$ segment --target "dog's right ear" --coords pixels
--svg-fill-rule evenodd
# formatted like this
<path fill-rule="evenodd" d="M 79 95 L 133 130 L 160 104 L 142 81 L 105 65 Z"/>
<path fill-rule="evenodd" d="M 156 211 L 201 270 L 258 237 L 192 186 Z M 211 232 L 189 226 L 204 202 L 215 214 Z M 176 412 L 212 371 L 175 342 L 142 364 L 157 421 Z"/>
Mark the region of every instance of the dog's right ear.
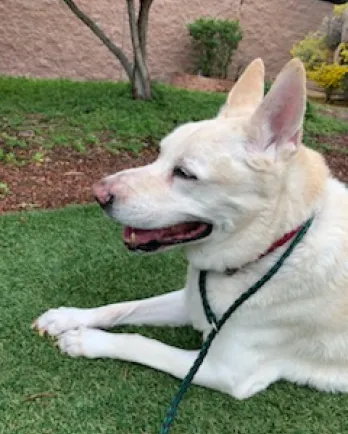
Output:
<path fill-rule="evenodd" d="M 230 92 L 228 96 L 226 104 L 221 109 L 218 116 L 227 118 L 231 117 L 248 115 L 253 113 L 262 101 L 264 96 L 264 65 L 262 59 L 258 58 L 251 62 L 240 77 Z"/>

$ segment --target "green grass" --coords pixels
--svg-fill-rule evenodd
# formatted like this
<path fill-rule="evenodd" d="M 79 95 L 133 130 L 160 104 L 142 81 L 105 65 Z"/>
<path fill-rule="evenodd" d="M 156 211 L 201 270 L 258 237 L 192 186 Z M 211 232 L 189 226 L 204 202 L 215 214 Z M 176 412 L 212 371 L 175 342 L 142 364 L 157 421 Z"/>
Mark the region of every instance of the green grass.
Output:
<path fill-rule="evenodd" d="M 113 360 L 72 359 L 59 353 L 48 338 L 41 338 L 29 328 L 32 320 L 47 308 L 60 305 L 93 306 L 128 299 L 150 296 L 178 288 L 183 284 L 186 265 L 180 251 L 154 256 L 142 256 L 128 253 L 122 245 L 118 227 L 102 215 L 98 207 L 70 207 L 60 211 L 24 213 L 0 217 L 0 297 L 0 434 L 7 434 L 149 434 L 156 433 L 172 397 L 177 390 L 179 382 L 167 375 L 142 366 Z M 241 402 L 217 392 L 193 386 L 187 394 L 180 408 L 173 432 L 183 434 L 343 434 L 348 432 L 348 396 L 327 394 L 280 382 L 254 398 Z M 198 334 L 189 329 L 145 328 L 127 328 L 184 348 L 196 348 L 200 342 Z M 48 391 L 51 396 L 28 400 L 28 396 Z"/>
<path fill-rule="evenodd" d="M 150 102 L 131 100 L 129 84 L 123 83 L 97 82 L 75 82 L 67 80 L 37 80 L 21 78 L 0 77 L 0 93 L 1 97 L 0 114 L 0 136 L 8 147 L 20 149 L 35 144 L 47 148 L 55 146 L 69 146 L 83 151 L 87 145 L 105 145 L 112 150 L 127 149 L 136 151 L 146 144 L 157 144 L 162 137 L 177 125 L 192 120 L 197 120 L 214 116 L 218 108 L 224 101 L 224 95 L 193 92 L 177 89 L 161 84 L 154 84 L 153 91 L 154 99 Z M 23 135 L 29 129 L 31 137 L 23 137 Z"/>
<path fill-rule="evenodd" d="M 343 154 L 347 154 L 347 149 L 333 146 L 325 142 L 325 138 L 330 140 L 330 136 L 341 134 L 348 134 L 348 121 L 340 119 L 321 113 L 317 104 L 310 103 L 309 108 L 307 112 L 305 124 L 303 140 L 306 145 L 319 151 L 330 152 L 334 152 Z M 321 136 L 319 141 L 317 136 Z"/>
<path fill-rule="evenodd" d="M 335 118 L 324 114 L 319 112 L 317 105 L 311 105 L 311 109 L 314 113 L 309 114 L 306 119 L 305 128 L 306 133 L 310 135 L 317 134 L 321 134 L 326 135 L 346 133 L 348 132 L 348 122 L 344 120 Z M 347 110 L 348 113 L 348 107 Z"/>
<path fill-rule="evenodd" d="M 157 145 L 161 138 L 176 126 L 189 121 L 210 118 L 214 116 L 227 97 L 223 94 L 192 92 L 157 83 L 153 84 L 153 98 L 152 102 L 135 101 L 131 99 L 129 85 L 125 83 L 95 82 L 77 82 L 66 80 L 37 80 L 21 78 L 0 77 L 0 93 L 1 97 L 0 112 L 0 161 L 17 164 L 26 162 L 21 159 L 21 150 L 31 147 L 39 148 L 43 159 L 45 150 L 57 146 L 68 146 L 83 153 L 90 146 L 104 146 L 114 153 L 124 149 L 138 152 L 145 146 Z M 348 123 L 320 113 L 312 103 L 306 117 L 305 142 L 311 146 L 316 146 L 315 134 L 327 135 L 348 132 Z M 34 154 L 32 160 L 40 159 L 40 155 Z"/>

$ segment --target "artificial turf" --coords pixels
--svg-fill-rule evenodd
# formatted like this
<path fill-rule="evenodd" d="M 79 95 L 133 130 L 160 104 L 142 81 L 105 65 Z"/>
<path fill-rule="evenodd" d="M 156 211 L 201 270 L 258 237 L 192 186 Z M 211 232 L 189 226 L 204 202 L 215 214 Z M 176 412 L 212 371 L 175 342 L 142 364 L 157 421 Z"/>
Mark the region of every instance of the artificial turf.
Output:
<path fill-rule="evenodd" d="M 149 296 L 179 288 L 183 285 L 186 264 L 181 252 L 170 252 L 160 255 L 142 256 L 128 253 L 123 246 L 119 234 L 119 227 L 104 217 L 98 207 L 69 207 L 63 210 L 8 215 L 0 217 L 0 358 L 0 434 L 148 434 L 157 433 L 163 416 L 180 382 L 167 375 L 142 366 L 113 360 L 101 360 L 73 359 L 59 353 L 49 338 L 40 338 L 30 327 L 32 320 L 47 308 L 63 305 L 89 307 L 122 300 Z M 246 401 L 239 401 L 215 391 L 192 386 L 182 403 L 172 432 L 183 434 L 265 434 L 348 434 L 348 396 L 327 394 L 285 383 L 278 383 L 262 393 Z M 147 335 L 184 348 L 196 348 L 200 341 L 199 335 L 189 329 L 123 327 L 119 330 L 137 331 Z"/>

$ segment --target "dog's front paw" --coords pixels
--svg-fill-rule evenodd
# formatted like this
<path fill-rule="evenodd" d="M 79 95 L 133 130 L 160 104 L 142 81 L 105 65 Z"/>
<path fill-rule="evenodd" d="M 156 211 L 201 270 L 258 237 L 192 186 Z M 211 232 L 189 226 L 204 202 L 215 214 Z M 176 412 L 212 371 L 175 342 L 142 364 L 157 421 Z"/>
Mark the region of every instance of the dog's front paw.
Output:
<path fill-rule="evenodd" d="M 58 336 L 58 346 L 62 352 L 66 353 L 72 357 L 76 357 L 83 356 L 89 358 L 107 357 L 111 355 L 109 353 L 113 346 L 112 337 L 109 333 L 97 329 L 79 328 L 78 329 L 70 330 Z"/>
<path fill-rule="evenodd" d="M 34 321 L 33 328 L 39 331 L 40 335 L 46 334 L 53 336 L 57 336 L 64 332 L 84 326 L 87 327 L 91 325 L 92 315 L 91 309 L 83 309 L 68 307 L 61 307 L 56 309 L 50 309 Z"/>

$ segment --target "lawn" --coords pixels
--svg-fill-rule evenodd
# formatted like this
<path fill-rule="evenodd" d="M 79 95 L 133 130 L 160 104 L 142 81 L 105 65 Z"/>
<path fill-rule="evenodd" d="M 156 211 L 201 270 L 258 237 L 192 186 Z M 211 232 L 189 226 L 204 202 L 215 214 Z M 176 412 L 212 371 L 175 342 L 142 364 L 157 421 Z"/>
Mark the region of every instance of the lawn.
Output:
<path fill-rule="evenodd" d="M 163 416 L 180 382 L 167 375 L 142 366 L 111 360 L 72 359 L 60 354 L 49 339 L 40 337 L 29 328 L 32 320 L 47 308 L 61 305 L 94 306 L 126 299 L 149 296 L 179 288 L 184 282 L 185 262 L 181 252 L 169 252 L 163 255 L 143 256 L 128 253 L 122 245 L 118 226 L 105 218 L 96 206 L 78 206 L 56 211 L 25 213 L 2 216 L 0 220 L 0 243 L 2 247 L 0 261 L 0 289 L 1 293 L 0 314 L 0 342 L 1 360 L 0 381 L 0 434 L 7 434 L 142 434 L 157 433 Z M 212 434 L 343 434 L 348 432 L 348 395 L 331 395 L 285 383 L 279 383 L 250 400 L 240 402 L 222 394 L 195 386 L 190 389 L 180 407 L 173 433 Z M 199 336 L 190 329 L 127 328 L 181 347 L 194 348 L 199 344 Z"/>
<path fill-rule="evenodd" d="M 68 146 L 82 152 L 89 146 L 98 145 L 107 146 L 112 152 L 126 149 L 138 151 L 145 145 L 156 145 L 162 137 L 177 125 L 188 121 L 213 117 L 224 101 L 225 95 L 208 93 L 192 92 L 177 89 L 161 84 L 154 84 L 154 97 L 152 102 L 135 101 L 130 98 L 130 89 L 128 83 L 92 82 L 75 82 L 67 80 L 37 80 L 21 78 L 0 77 L 0 138 L 6 146 L 7 152 L 18 151 L 29 146 L 39 146 L 46 150 L 56 146 Z"/>
<path fill-rule="evenodd" d="M 146 146 L 157 146 L 161 138 L 176 126 L 188 121 L 206 119 L 215 116 L 227 96 L 222 94 L 186 91 L 157 83 L 153 86 L 153 101 L 149 102 L 131 100 L 129 85 L 125 83 L 97 82 L 77 82 L 66 80 L 40 80 L 6 77 L 0 77 L 0 162 L 21 163 L 22 151 L 31 147 L 37 150 L 31 157 L 34 163 L 43 162 L 46 151 L 54 147 L 68 147 L 79 151 L 83 154 L 89 147 L 102 146 L 113 152 L 118 152 L 125 149 L 138 152 Z M 314 147 L 318 146 L 316 136 L 321 134 L 327 136 L 338 133 L 348 133 L 348 122 L 319 113 L 315 105 L 311 104 L 306 119 L 305 142 Z"/>

